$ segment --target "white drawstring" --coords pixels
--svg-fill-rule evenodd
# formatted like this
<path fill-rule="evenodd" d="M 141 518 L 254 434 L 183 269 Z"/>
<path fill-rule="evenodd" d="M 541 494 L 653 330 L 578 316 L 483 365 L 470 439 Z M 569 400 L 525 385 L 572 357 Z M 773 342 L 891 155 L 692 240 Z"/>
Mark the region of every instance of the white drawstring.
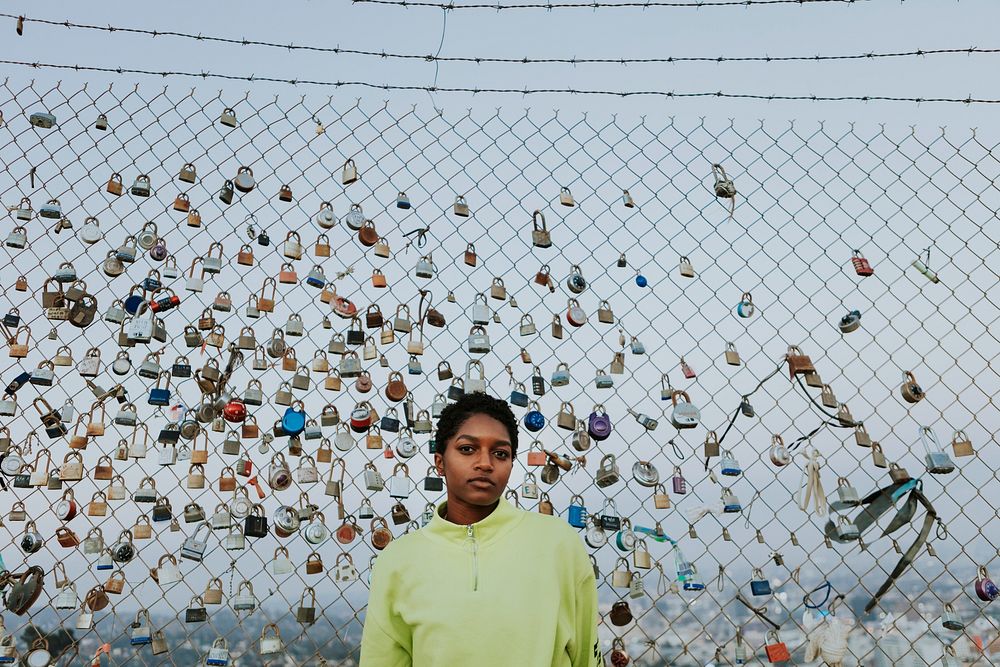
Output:
<path fill-rule="evenodd" d="M 821 464 L 819 458 L 819 452 L 813 447 L 809 452 L 807 461 L 803 468 L 803 478 L 802 488 L 796 494 L 799 508 L 808 513 L 809 502 L 813 501 L 814 510 L 818 516 L 825 516 L 827 512 L 827 503 L 821 480 L 820 473 Z"/>

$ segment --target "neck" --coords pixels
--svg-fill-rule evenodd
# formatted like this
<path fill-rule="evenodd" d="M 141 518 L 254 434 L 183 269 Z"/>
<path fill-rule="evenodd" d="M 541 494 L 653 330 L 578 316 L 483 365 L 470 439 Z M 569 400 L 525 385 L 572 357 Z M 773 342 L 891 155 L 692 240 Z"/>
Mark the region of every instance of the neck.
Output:
<path fill-rule="evenodd" d="M 450 522 L 463 525 L 468 525 L 479 522 L 491 514 L 499 504 L 499 500 L 485 506 L 471 504 L 459 498 L 449 495 L 446 508 L 447 513 L 444 518 Z"/>

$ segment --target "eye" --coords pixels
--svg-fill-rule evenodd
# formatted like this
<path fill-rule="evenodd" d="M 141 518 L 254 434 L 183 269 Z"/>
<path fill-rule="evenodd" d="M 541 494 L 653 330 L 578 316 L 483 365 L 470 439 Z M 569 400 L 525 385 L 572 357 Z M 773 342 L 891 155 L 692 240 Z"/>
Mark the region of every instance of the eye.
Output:
<path fill-rule="evenodd" d="M 509 458 L 510 458 L 510 453 L 508 451 L 504 450 L 498 450 L 494 453 L 502 460 L 505 460 Z"/>
<path fill-rule="evenodd" d="M 463 453 L 470 453 L 475 450 L 474 449 L 471 445 L 462 445 L 458 447 L 458 450 Z"/>

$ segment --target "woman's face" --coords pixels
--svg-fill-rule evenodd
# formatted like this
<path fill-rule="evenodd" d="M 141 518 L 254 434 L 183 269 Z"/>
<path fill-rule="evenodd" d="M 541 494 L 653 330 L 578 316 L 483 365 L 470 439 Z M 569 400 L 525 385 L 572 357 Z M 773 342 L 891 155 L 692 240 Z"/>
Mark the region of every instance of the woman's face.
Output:
<path fill-rule="evenodd" d="M 489 505 L 497 501 L 506 488 L 513 466 L 512 448 L 507 430 L 501 422 L 485 414 L 474 414 L 466 419 L 459 427 L 455 436 L 447 442 L 444 454 L 435 454 L 435 463 L 438 473 L 445 478 L 449 496 L 471 505 Z"/>

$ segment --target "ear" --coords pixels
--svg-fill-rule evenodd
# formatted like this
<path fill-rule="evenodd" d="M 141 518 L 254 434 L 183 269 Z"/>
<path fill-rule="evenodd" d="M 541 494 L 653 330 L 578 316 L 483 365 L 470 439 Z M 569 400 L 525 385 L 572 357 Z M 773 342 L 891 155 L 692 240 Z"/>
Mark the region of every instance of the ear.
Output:
<path fill-rule="evenodd" d="M 439 476 L 444 476 L 444 456 L 439 453 L 434 453 L 434 464 L 436 469 Z"/>

